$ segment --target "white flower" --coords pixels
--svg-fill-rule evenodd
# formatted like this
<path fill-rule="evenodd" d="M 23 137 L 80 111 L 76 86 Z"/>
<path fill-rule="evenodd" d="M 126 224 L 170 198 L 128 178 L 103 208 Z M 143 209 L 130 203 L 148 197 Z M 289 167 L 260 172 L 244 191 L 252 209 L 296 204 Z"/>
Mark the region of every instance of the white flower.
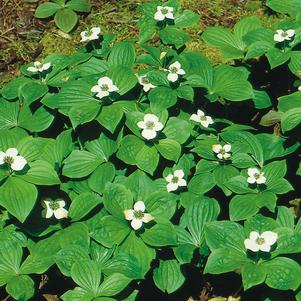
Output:
<path fill-rule="evenodd" d="M 33 63 L 34 67 L 32 66 L 27 68 L 27 71 L 34 72 L 42 72 L 47 70 L 51 67 L 51 63 L 49 62 L 44 64 L 38 61 L 37 61 Z"/>
<path fill-rule="evenodd" d="M 179 186 L 180 187 L 187 186 L 186 180 L 184 178 L 183 180 L 184 174 L 184 173 L 182 169 L 178 170 L 175 170 L 173 174 L 170 174 L 166 177 L 165 178 L 168 183 L 167 186 L 167 191 L 169 192 L 177 190 Z"/>
<path fill-rule="evenodd" d="M 190 118 L 190 120 L 192 120 L 196 122 L 201 123 L 201 125 L 207 128 L 209 125 L 214 123 L 212 118 L 209 116 L 205 116 L 205 113 L 203 111 L 199 110 L 197 110 L 197 114 L 192 114 Z"/>
<path fill-rule="evenodd" d="M 152 114 L 146 114 L 143 121 L 139 121 L 137 124 L 138 127 L 142 129 L 143 129 L 141 134 L 145 139 L 150 140 L 156 137 L 157 136 L 157 132 L 162 130 L 163 129 L 163 125 L 160 121 L 159 123 L 159 119 L 156 115 Z"/>
<path fill-rule="evenodd" d="M 57 200 L 55 201 L 44 201 L 44 202 L 46 206 L 46 218 L 50 218 L 54 215 L 56 219 L 58 219 L 67 218 L 68 214 L 68 212 L 65 208 L 64 210 L 65 202 L 64 200 Z"/>
<path fill-rule="evenodd" d="M 143 201 L 137 201 L 134 205 L 133 209 L 129 209 L 124 211 L 125 219 L 131 221 L 131 227 L 135 230 L 137 230 L 141 228 L 143 224 L 143 223 L 147 223 L 154 219 L 154 218 L 151 214 L 145 213 L 145 205 Z"/>
<path fill-rule="evenodd" d="M 286 31 L 282 30 L 283 29 L 278 29 L 277 31 L 276 29 L 276 34 L 274 34 L 274 41 L 278 42 L 282 42 L 286 40 L 289 41 L 290 41 L 295 34 L 295 30 L 291 29 L 290 29 Z"/>
<path fill-rule="evenodd" d="M 97 85 L 96 85 L 91 88 L 91 92 L 97 93 L 96 96 L 96 97 L 100 99 L 104 97 L 109 96 L 110 92 L 114 92 L 119 90 L 117 86 L 113 84 L 112 80 L 108 77 L 105 76 L 105 77 L 100 78 L 97 83 Z"/>
<path fill-rule="evenodd" d="M 298 91 L 301 91 L 301 84 L 298 88 Z"/>
<path fill-rule="evenodd" d="M 138 80 L 140 84 L 141 85 L 143 86 L 143 90 L 146 92 L 147 92 L 153 88 L 157 87 L 156 86 L 150 83 L 149 78 L 148 80 L 147 75 L 139 76 L 137 75 Z"/>
<path fill-rule="evenodd" d="M 213 152 L 217 154 L 218 159 L 225 160 L 229 159 L 231 156 L 231 154 L 229 153 L 231 150 L 231 146 L 230 144 L 226 144 L 223 146 L 219 144 L 215 144 L 211 146 L 213 147 L 212 148 Z"/>
<path fill-rule="evenodd" d="M 169 66 L 168 70 L 167 70 L 169 73 L 167 77 L 169 81 L 174 82 L 176 82 L 178 79 L 179 75 L 184 75 L 185 73 L 185 72 L 182 68 L 180 63 L 177 61 L 175 62 Z"/>
<path fill-rule="evenodd" d="M 157 11 L 154 16 L 154 19 L 158 21 L 162 21 L 166 18 L 170 19 L 174 19 L 174 17 L 173 13 L 174 9 L 173 7 L 165 6 L 157 6 Z"/>
<path fill-rule="evenodd" d="M 98 27 L 94 27 L 89 30 L 81 32 L 80 34 L 81 38 L 81 42 L 91 41 L 93 40 L 97 40 L 99 39 L 99 35 L 101 31 L 102 30 Z"/>
<path fill-rule="evenodd" d="M 266 181 L 266 179 L 264 175 L 264 172 L 262 172 L 256 168 L 248 168 L 248 170 L 247 172 L 249 177 L 247 178 L 247 182 L 251 184 L 255 184 L 253 183 L 260 184 L 264 184 Z"/>
<path fill-rule="evenodd" d="M 22 170 L 27 163 L 26 159 L 22 156 L 18 155 L 18 150 L 15 148 L 9 148 L 4 152 L 0 151 L 0 165 L 7 164 L 11 166 L 9 167 L 13 170 L 18 171 Z"/>
<path fill-rule="evenodd" d="M 271 248 L 271 246 L 275 244 L 277 240 L 278 236 L 277 233 L 270 231 L 266 231 L 261 234 L 255 231 L 251 231 L 253 232 L 250 232 L 249 238 L 244 240 L 244 242 L 245 248 L 250 250 L 254 252 L 262 251 L 265 252 L 270 252 Z"/>

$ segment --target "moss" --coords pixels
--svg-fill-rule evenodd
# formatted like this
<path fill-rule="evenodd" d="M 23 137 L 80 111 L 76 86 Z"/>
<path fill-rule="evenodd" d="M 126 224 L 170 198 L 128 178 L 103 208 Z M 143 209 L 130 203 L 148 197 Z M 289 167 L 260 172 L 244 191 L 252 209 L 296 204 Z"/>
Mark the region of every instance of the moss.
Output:
<path fill-rule="evenodd" d="M 64 54 L 71 54 L 78 48 L 76 44 L 76 41 L 70 35 L 64 34 L 63 33 L 60 35 L 57 30 L 53 32 L 46 32 L 43 37 L 41 41 L 43 46 L 43 50 L 40 56 L 43 57 L 51 53 Z"/>

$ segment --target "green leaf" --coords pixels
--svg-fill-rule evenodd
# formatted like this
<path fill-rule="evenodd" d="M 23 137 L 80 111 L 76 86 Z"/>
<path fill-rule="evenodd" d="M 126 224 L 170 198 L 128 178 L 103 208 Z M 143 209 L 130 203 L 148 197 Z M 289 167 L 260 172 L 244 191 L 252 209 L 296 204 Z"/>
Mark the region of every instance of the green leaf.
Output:
<path fill-rule="evenodd" d="M 234 144 L 232 143 L 238 142 L 242 144 L 245 144 L 245 148 L 244 152 L 246 152 L 252 154 L 260 165 L 263 165 L 264 160 L 263 155 L 263 148 L 258 139 L 257 136 L 245 131 L 226 131 L 228 132 L 223 132 L 221 135 L 223 139 L 229 143 Z"/>
<path fill-rule="evenodd" d="M 54 169 L 48 162 L 41 160 L 37 160 L 29 164 L 30 168 L 26 174 L 17 177 L 27 182 L 38 185 L 53 185 L 60 184 L 60 180 L 57 174 Z"/>
<path fill-rule="evenodd" d="M 182 273 L 180 268 L 180 264 L 175 260 L 165 260 L 167 261 L 160 260 L 160 263 L 158 268 L 154 269 L 153 276 L 154 281 L 156 285 L 161 291 L 166 292 L 170 294 L 174 292 L 180 288 L 183 284 L 185 280 L 185 278 Z"/>
<path fill-rule="evenodd" d="M 75 283 L 79 285 L 81 287 L 90 291 L 91 291 L 96 294 L 98 288 L 100 284 L 101 276 L 101 272 L 97 262 L 87 259 L 89 260 L 81 260 L 74 263 L 71 269 L 71 276 Z"/>
<path fill-rule="evenodd" d="M 246 177 L 240 175 L 232 178 L 225 183 L 225 186 L 230 190 L 235 193 L 239 194 L 256 193 L 256 192 L 254 189 L 250 188 Z"/>
<path fill-rule="evenodd" d="M 14 242 L 1 241 L 2 248 L 0 250 L 0 285 L 2 286 L 9 282 L 12 277 L 19 273 L 19 269 L 22 258 L 23 252 L 22 253 L 22 248 L 18 243 Z"/>
<path fill-rule="evenodd" d="M 280 49 L 276 48 L 271 48 L 267 53 L 266 55 L 268 60 L 271 67 L 271 69 L 273 69 L 287 62 L 290 58 L 290 52 L 282 52 Z"/>
<path fill-rule="evenodd" d="M 245 234 L 242 226 L 236 223 L 229 221 L 215 221 L 206 225 L 206 229 L 205 234 L 207 244 L 212 251 L 218 249 L 222 248 L 226 248 L 235 250 L 240 253 L 244 256 L 246 255 L 246 250 L 243 242 L 245 238 Z"/>
<path fill-rule="evenodd" d="M 38 82 L 33 81 L 28 83 L 27 83 L 21 87 L 20 92 L 24 99 L 26 103 L 30 104 L 35 101 L 39 99 L 45 95 L 48 91 L 48 87 L 43 82 L 42 84 Z M 50 4 L 50 3 L 51 2 L 47 3 Z"/>
<path fill-rule="evenodd" d="M 230 220 L 235 221 L 244 220 L 242 219 L 247 219 L 255 215 L 259 210 L 256 200 L 257 200 L 257 195 L 255 194 L 246 194 L 244 195 L 237 195 L 232 198 L 230 202 L 229 208 L 230 212 Z"/>
<path fill-rule="evenodd" d="M 109 66 L 118 66 L 131 67 L 135 63 L 136 55 L 134 46 L 132 42 L 125 41 L 118 44 L 113 47 L 108 58 L 108 62 Z"/>
<path fill-rule="evenodd" d="M 80 12 L 84 12 L 89 13 L 91 10 L 91 6 L 88 2 L 87 0 L 70 0 L 66 5 L 66 7 L 68 7 L 73 10 L 76 11 Z"/>
<path fill-rule="evenodd" d="M 262 170 L 267 180 L 267 184 L 273 183 L 275 181 L 280 179 L 284 177 L 287 171 L 286 162 L 285 160 L 280 160 L 282 161 L 275 161 L 268 164 L 264 166 Z"/>
<path fill-rule="evenodd" d="M 200 247 L 204 244 L 205 229 L 205 225 L 209 222 L 215 221 L 220 213 L 220 209 L 217 200 L 204 197 L 198 201 L 193 203 L 186 209 L 185 214 L 187 221 L 187 227 L 194 241 L 194 245 Z"/>
<path fill-rule="evenodd" d="M 158 165 L 159 161 L 159 155 L 157 150 L 155 146 L 150 146 L 146 144 L 145 144 L 136 156 L 136 163 L 139 168 L 144 171 L 152 175 L 155 171 Z"/>
<path fill-rule="evenodd" d="M 180 47 L 190 40 L 190 36 L 186 33 L 172 26 L 168 26 L 163 29 L 159 31 L 159 35 L 164 44 L 173 45 L 177 46 L 175 47 Z"/>
<path fill-rule="evenodd" d="M 118 249 L 117 251 L 120 253 L 125 253 L 130 255 L 136 259 L 139 264 L 141 268 L 141 272 L 143 275 L 149 270 L 151 265 L 151 261 L 155 258 L 156 254 L 155 249 L 153 248 L 148 247 L 143 241 L 143 240 L 137 237 L 134 231 L 132 231 L 126 239 Z"/>
<path fill-rule="evenodd" d="M 109 106 L 103 106 L 101 111 L 97 119 L 98 122 L 112 133 L 114 133 L 122 118 L 124 113 L 123 112 L 123 107 L 117 104 L 113 104 Z"/>
<path fill-rule="evenodd" d="M 190 136 L 192 128 L 191 124 L 185 120 L 180 119 L 176 117 L 170 117 L 168 121 L 163 131 L 163 132 L 167 137 L 169 139 L 174 140 L 181 144 L 185 143 L 188 139 Z"/>
<path fill-rule="evenodd" d="M 246 290 L 252 287 L 260 284 L 264 282 L 266 277 L 267 272 L 263 265 L 259 265 L 252 263 L 248 263 L 243 266 L 242 271 L 242 277 L 244 289 Z"/>
<path fill-rule="evenodd" d="M 177 95 L 178 97 L 186 100 L 193 101 L 194 97 L 194 92 L 193 88 L 189 85 L 181 85 L 176 89 Z"/>
<path fill-rule="evenodd" d="M 80 178 L 88 175 L 92 173 L 100 164 L 104 162 L 104 160 L 103 159 L 98 157 L 94 154 L 90 152 L 82 150 L 74 150 L 64 161 L 63 171 L 63 175 L 72 178 Z"/>
<path fill-rule="evenodd" d="M 60 9 L 61 9 L 61 6 L 55 3 L 51 2 L 45 2 L 47 3 L 42 3 L 42 4 L 38 6 L 35 12 L 35 17 L 40 18 L 47 18 L 53 15 Z"/>
<path fill-rule="evenodd" d="M 164 110 L 173 106 L 177 103 L 177 95 L 176 91 L 168 87 L 157 87 L 153 89 L 152 88 L 148 95 L 152 112 L 156 114 Z"/>
<path fill-rule="evenodd" d="M 213 47 L 220 48 L 222 51 L 224 55 L 225 59 L 236 59 L 243 58 L 244 52 L 244 48 L 245 46 L 240 39 L 233 34 L 227 29 L 220 27 L 209 27 L 202 35 L 202 37 L 206 43 Z"/>
<path fill-rule="evenodd" d="M 24 222 L 30 213 L 34 206 L 37 198 L 38 192 L 35 186 L 20 179 L 15 177 L 9 177 L 6 181 L 0 188 L 0 204 L 5 208 L 21 222 Z"/>
<path fill-rule="evenodd" d="M 192 11 L 190 10 L 184 10 L 182 13 L 175 18 L 175 25 L 180 28 L 184 28 L 189 27 L 198 22 L 200 18 L 200 16 Z"/>
<path fill-rule="evenodd" d="M 214 174 L 215 181 L 220 188 L 222 189 L 225 194 L 226 195 L 230 195 L 231 193 L 225 186 L 224 184 L 230 179 L 235 176 L 239 175 L 239 174 L 238 170 L 234 167 L 230 165 L 223 165 L 219 164 L 213 171 L 213 176 Z"/>
<path fill-rule="evenodd" d="M 62 249 L 56 254 L 55 258 L 55 262 L 63 275 L 70 277 L 71 275 L 71 269 L 74 263 L 79 261 L 82 260 L 89 259 L 89 257 L 88 253 L 86 249 L 82 247 L 77 245 L 76 247 L 72 246 L 67 247 Z"/>
<path fill-rule="evenodd" d="M 158 247 L 174 245 L 178 244 L 177 243 L 177 239 L 176 232 L 174 227 L 171 223 L 168 223 L 164 224 L 157 224 L 152 227 L 152 228 L 148 229 L 147 228 L 143 234 L 141 234 L 141 237 L 145 243 L 151 246 Z"/>
<path fill-rule="evenodd" d="M 167 192 L 155 191 L 157 192 L 151 192 L 146 196 L 145 203 L 148 214 L 149 213 L 154 217 L 156 222 L 162 221 L 165 222 L 171 218 L 174 214 L 176 207 L 176 201 L 175 197 L 171 194 Z"/>
<path fill-rule="evenodd" d="M 291 259 L 284 257 L 278 257 L 263 263 L 263 265 L 267 271 L 266 284 L 272 288 L 283 290 L 290 290 L 288 289 L 296 290 L 301 283 L 301 268 L 299 264 L 295 261 Z"/>
<path fill-rule="evenodd" d="M 24 301 L 28 300 L 34 296 L 35 290 L 35 286 L 34 282 L 29 276 L 25 275 L 19 275 L 10 279 L 6 286 L 6 290 L 9 295 L 16 300 Z"/>
<path fill-rule="evenodd" d="M 279 178 L 281 179 L 276 180 L 271 183 L 268 183 L 266 192 L 267 191 L 272 192 L 276 194 L 284 194 L 290 191 L 294 190 L 294 188 L 292 186 L 286 179 L 282 178 L 283 179 Z"/>
<path fill-rule="evenodd" d="M 91 189 L 96 192 L 100 194 L 102 194 L 105 188 L 106 183 L 112 182 L 115 176 L 115 168 L 113 164 L 109 162 L 107 162 L 97 167 L 96 169 L 91 175 L 88 180 L 88 184 Z"/>
<path fill-rule="evenodd" d="M 98 195 L 94 193 L 86 192 L 77 196 L 73 199 L 70 207 L 69 210 L 68 216 L 74 221 L 80 220 L 81 219 L 85 216 L 93 209 L 99 204 L 101 203 L 101 199 L 99 195 Z"/>
<path fill-rule="evenodd" d="M 113 215 L 122 219 L 124 219 L 124 210 L 131 209 L 132 209 L 133 201 L 133 197 L 130 190 L 129 190 L 124 186 L 119 184 L 109 183 L 106 186 L 103 197 L 103 202 L 106 209 L 109 212 Z"/>
<path fill-rule="evenodd" d="M 291 130 L 301 124 L 301 108 L 296 108 L 289 110 L 284 113 L 281 118 L 281 126 L 283 131 L 286 132 Z"/>
<path fill-rule="evenodd" d="M 247 257 L 242 254 L 234 249 L 230 249 L 221 247 L 221 248 L 214 250 L 213 251 L 210 255 L 207 261 L 204 271 L 204 273 L 217 274 L 221 274 L 233 271 L 239 269 L 243 266 L 244 262 L 248 260 Z"/>
<path fill-rule="evenodd" d="M 301 91 L 300 91 L 287 95 L 283 96 L 278 98 L 279 102 L 278 103 L 278 109 L 282 111 L 283 112 L 285 112 L 291 109 L 298 108 L 300 108 L 301 104 Z"/>
<path fill-rule="evenodd" d="M 144 146 L 144 142 L 140 139 L 133 135 L 127 135 L 122 139 L 120 147 L 117 153 L 117 157 L 124 162 L 131 165 L 136 165 L 136 158 L 139 152 Z"/>
<path fill-rule="evenodd" d="M 92 100 L 94 101 L 88 101 L 84 103 L 80 103 L 74 106 L 69 110 L 68 115 L 72 124 L 72 126 L 74 129 L 79 125 L 87 123 L 93 120 L 97 115 L 99 111 L 100 107 L 100 103 L 98 101 Z"/>
<path fill-rule="evenodd" d="M 241 38 L 248 33 L 253 31 L 262 27 L 260 19 L 256 16 L 251 16 L 249 17 L 245 17 L 235 24 L 234 29 L 234 33 L 237 37 Z"/>
<path fill-rule="evenodd" d="M 57 11 L 54 18 L 55 24 L 63 31 L 67 33 L 71 31 L 76 25 L 78 21 L 78 17 L 77 15 L 72 9 L 68 8 L 64 8 Z"/>
<path fill-rule="evenodd" d="M 125 94 L 135 87 L 137 83 L 137 78 L 136 76 L 130 68 L 121 66 L 113 66 L 108 70 L 107 74 L 112 80 L 115 85 L 117 86 L 119 90 L 117 92 L 118 94 L 123 95 Z"/>
<path fill-rule="evenodd" d="M 294 227 L 295 222 L 294 219 L 295 219 L 293 214 L 291 210 L 288 208 L 284 206 L 278 206 L 277 209 L 278 209 L 277 218 L 277 222 L 281 227 L 285 227 L 293 229 Z"/>
<path fill-rule="evenodd" d="M 207 172 L 200 174 L 196 175 L 192 178 L 188 184 L 188 190 L 193 193 L 199 195 L 199 194 L 203 194 L 209 191 L 214 187 L 216 183 L 215 182 L 214 177 L 211 172 Z"/>
<path fill-rule="evenodd" d="M 254 98 L 254 95 L 252 86 L 245 77 L 243 72 L 238 68 L 226 65 L 220 65 L 214 69 L 214 79 L 212 88 L 210 93 L 215 93 L 228 100 L 233 101 L 240 101 Z"/>
<path fill-rule="evenodd" d="M 160 139 L 157 145 L 156 143 L 155 146 L 156 148 L 163 157 L 169 160 L 177 162 L 181 154 L 181 145 L 177 142 L 173 140 L 169 139 Z"/>
<path fill-rule="evenodd" d="M 119 273 L 116 273 L 109 276 L 103 281 L 98 290 L 98 296 L 113 296 L 125 289 L 132 280 L 124 275 Z"/>
<path fill-rule="evenodd" d="M 62 300 L 65 301 L 90 301 L 94 299 L 96 300 L 93 293 L 84 289 L 83 289 L 79 287 L 74 288 L 76 289 L 70 290 L 69 290 L 61 296 Z"/>
<path fill-rule="evenodd" d="M 108 215 L 103 218 L 99 228 L 93 231 L 91 235 L 92 238 L 103 245 L 108 248 L 112 248 L 114 245 L 118 245 L 127 237 L 131 230 L 125 218 L 122 219 L 111 216 Z"/>

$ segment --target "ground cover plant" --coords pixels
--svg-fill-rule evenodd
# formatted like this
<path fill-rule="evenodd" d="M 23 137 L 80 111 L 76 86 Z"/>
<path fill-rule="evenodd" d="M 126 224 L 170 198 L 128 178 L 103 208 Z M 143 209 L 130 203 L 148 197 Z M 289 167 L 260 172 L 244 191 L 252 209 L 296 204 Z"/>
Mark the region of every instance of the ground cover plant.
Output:
<path fill-rule="evenodd" d="M 298 1 L 288 1 L 280 5 L 278 1 L 267 1 L 269 9 L 287 15 L 275 28 L 266 28 L 255 15 L 244 18 L 237 22 L 232 30 L 222 27 L 208 28 L 201 36 L 207 44 L 221 50 L 226 62 L 213 66 L 205 55 L 185 47 L 191 38 L 186 30 L 200 20 L 197 13 L 182 8 L 177 0 L 164 2 L 150 1 L 140 5 L 139 39 L 114 42 L 114 35 L 105 33 L 98 27 L 88 28 L 79 35 L 84 47 L 71 55 L 51 54 L 44 59 L 24 65 L 20 70 L 24 74 L 2 87 L 0 102 L 0 254 L 0 283 L 5 300 L 41 300 L 45 282 L 38 275 L 47 275 L 57 284 L 53 294 L 43 296 L 68 301 L 153 300 L 154 296 L 168 300 L 186 300 L 191 294 L 189 284 L 200 281 L 190 275 L 189 270 L 198 271 L 198 277 L 212 283 L 213 289 L 198 299 L 204 301 L 220 295 L 216 281 L 226 281 L 230 295 L 237 300 L 301 300 L 301 269 L 300 265 L 301 233 L 299 187 L 301 171 L 300 162 L 301 82 L 301 27 Z"/>

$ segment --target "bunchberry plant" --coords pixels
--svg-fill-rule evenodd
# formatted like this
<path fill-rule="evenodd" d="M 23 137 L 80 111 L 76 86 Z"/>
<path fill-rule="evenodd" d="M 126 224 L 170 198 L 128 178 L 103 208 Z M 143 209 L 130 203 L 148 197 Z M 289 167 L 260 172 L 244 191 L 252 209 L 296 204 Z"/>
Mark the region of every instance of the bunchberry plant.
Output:
<path fill-rule="evenodd" d="M 207 28 L 202 37 L 209 45 L 220 48 L 226 59 L 225 63 L 213 67 L 205 56 L 186 47 L 189 36 L 183 29 L 197 23 L 200 16 L 189 10 L 183 10 L 177 0 L 165 1 L 150 1 L 140 5 L 139 40 L 115 43 L 113 35 L 103 33 L 99 27 L 89 28 L 78 36 L 84 47 L 72 55 L 50 55 L 44 59 L 21 67 L 22 75 L 6 85 L 0 94 L 0 285 L 13 299 L 24 301 L 41 297 L 35 275 L 49 274 L 57 280 L 69 279 L 60 296 L 63 301 L 88 301 L 139 300 L 145 281 L 152 281 L 163 293 L 170 294 L 182 289 L 184 282 L 191 282 L 185 271 L 188 266 L 219 278 L 232 271 L 241 277 L 242 288 L 237 294 L 243 296 L 257 286 L 263 290 L 267 301 L 280 291 L 300 301 L 301 268 L 300 264 L 301 228 L 298 187 L 300 181 L 301 65 L 300 47 L 301 41 L 300 5 L 295 1 L 268 1 L 268 5 L 277 12 L 288 14 L 287 20 L 272 28 L 265 28 L 255 16 L 242 19 L 231 30 L 219 27 Z M 58 1 L 41 5 L 57 14 L 72 10 L 77 4 L 86 9 L 86 2 L 72 0 L 65 3 Z"/>
<path fill-rule="evenodd" d="M 91 10 L 91 6 L 87 0 L 51 0 L 51 2 L 44 2 L 38 6 L 35 12 L 35 17 L 42 19 L 47 19 L 54 16 L 54 21 L 57 27 L 63 31 L 67 33 L 74 29 L 78 22 L 78 17 L 77 13 L 89 13 Z M 91 35 L 87 32 L 83 37 L 82 35 L 82 40 L 86 41 L 86 38 Z M 92 30 L 92 35 L 95 35 L 97 30 Z"/>

